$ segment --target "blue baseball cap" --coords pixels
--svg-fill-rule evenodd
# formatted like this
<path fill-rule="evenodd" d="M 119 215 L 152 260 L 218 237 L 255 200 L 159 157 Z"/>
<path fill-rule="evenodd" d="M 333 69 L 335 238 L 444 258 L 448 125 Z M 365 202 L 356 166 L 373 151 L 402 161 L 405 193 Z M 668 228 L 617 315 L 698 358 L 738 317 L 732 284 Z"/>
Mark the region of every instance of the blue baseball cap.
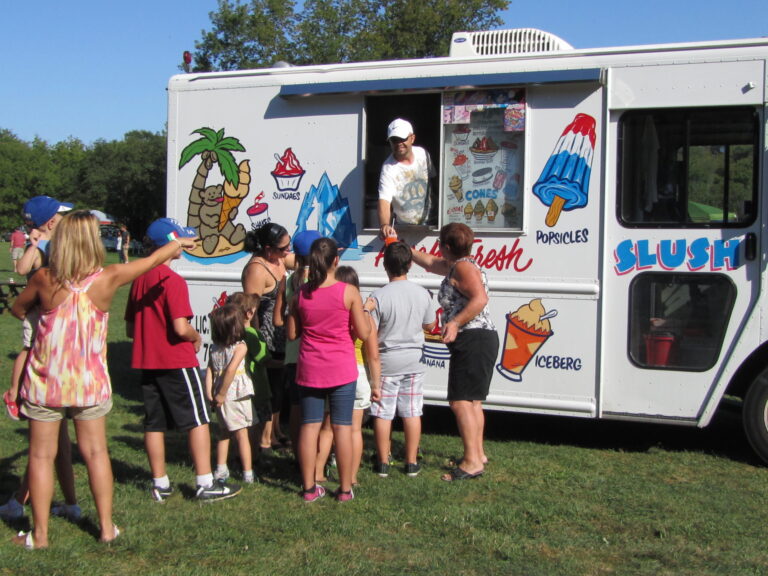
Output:
<path fill-rule="evenodd" d="M 34 197 L 26 202 L 23 207 L 23 212 L 24 218 L 32 223 L 35 228 L 39 228 L 53 218 L 57 213 L 71 210 L 74 205 L 70 203 L 63 203 L 51 197 L 42 195 Z"/>
<path fill-rule="evenodd" d="M 309 256 L 313 242 L 322 237 L 320 233 L 314 230 L 306 230 L 301 232 L 300 232 L 293 237 L 293 250 L 296 255 L 303 256 Z"/>
<path fill-rule="evenodd" d="M 170 218 L 160 218 L 151 223 L 148 228 L 146 234 L 155 246 L 161 247 L 176 238 L 189 238 L 198 236 L 197 232 L 194 228 L 184 227 L 177 220 Z"/>

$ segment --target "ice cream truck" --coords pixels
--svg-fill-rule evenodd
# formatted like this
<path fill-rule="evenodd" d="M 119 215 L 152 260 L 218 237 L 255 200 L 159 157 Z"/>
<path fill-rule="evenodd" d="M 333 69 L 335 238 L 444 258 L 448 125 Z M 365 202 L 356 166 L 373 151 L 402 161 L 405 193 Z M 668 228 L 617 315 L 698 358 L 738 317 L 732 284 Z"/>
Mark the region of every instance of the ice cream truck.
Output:
<path fill-rule="evenodd" d="M 364 295 L 386 283 L 376 210 L 380 169 L 389 152 L 385 128 L 394 117 L 408 119 L 414 126 L 415 142 L 429 151 L 439 173 L 432 186 L 422 182 L 439 204 L 436 226 L 397 226 L 399 237 L 418 249 L 437 254 L 439 227 L 461 221 L 475 230 L 474 259 L 489 277 L 490 307 L 501 345 L 486 406 L 493 410 L 707 426 L 725 397 L 742 400 L 745 431 L 757 453 L 768 462 L 768 304 L 765 298 L 768 207 L 766 98 L 768 39 L 587 49 L 575 49 L 562 40 L 537 29 L 455 33 L 448 58 L 271 68 L 174 76 L 169 83 L 167 215 L 198 229 L 201 242 L 175 265 L 189 283 L 197 330 L 209 337 L 208 314 L 225 293 L 241 290 L 241 271 L 250 256 L 242 244 L 247 231 L 275 221 L 294 233 L 311 228 L 339 242 L 342 262 L 358 270 Z M 449 356 L 438 330 L 425 336 L 426 402 L 444 404 Z M 435 294 L 442 279 L 414 266 L 409 277 Z M 207 344 L 200 352 L 201 363 L 207 362 Z"/>

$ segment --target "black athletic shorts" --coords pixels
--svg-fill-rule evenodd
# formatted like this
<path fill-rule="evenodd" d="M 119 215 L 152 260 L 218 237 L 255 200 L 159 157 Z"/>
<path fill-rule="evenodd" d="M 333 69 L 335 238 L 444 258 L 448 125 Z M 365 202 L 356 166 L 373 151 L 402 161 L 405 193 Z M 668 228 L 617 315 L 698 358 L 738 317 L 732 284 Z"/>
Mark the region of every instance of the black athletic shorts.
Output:
<path fill-rule="evenodd" d="M 468 329 L 459 332 L 455 341 L 447 345 L 450 355 L 447 401 L 484 401 L 488 395 L 494 364 L 497 358 L 499 347 L 499 341 L 497 332 L 493 330 L 481 329 Z"/>
<path fill-rule="evenodd" d="M 201 425 L 210 423 L 209 407 L 204 395 L 204 385 L 201 380 L 198 368 L 185 368 L 165 370 L 142 370 L 142 388 L 145 410 L 144 430 L 148 432 L 157 432 L 175 429 L 183 432 Z"/>

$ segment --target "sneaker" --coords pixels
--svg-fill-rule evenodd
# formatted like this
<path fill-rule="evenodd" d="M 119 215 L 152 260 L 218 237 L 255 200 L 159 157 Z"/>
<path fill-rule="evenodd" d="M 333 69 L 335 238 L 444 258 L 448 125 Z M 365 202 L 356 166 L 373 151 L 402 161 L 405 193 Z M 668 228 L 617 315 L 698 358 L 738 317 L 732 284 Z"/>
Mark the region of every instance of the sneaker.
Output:
<path fill-rule="evenodd" d="M 6 391 L 3 395 L 3 399 L 6 409 L 8 416 L 13 420 L 18 421 L 20 420 L 19 411 L 19 406 L 18 399 L 15 401 L 12 400 L 10 396 L 10 391 Z"/>
<path fill-rule="evenodd" d="M 301 494 L 304 502 L 310 503 L 322 498 L 326 495 L 326 489 L 322 486 L 316 483 L 313 488 L 309 490 L 304 490 Z"/>
<path fill-rule="evenodd" d="M 349 492 L 344 492 L 339 489 L 334 494 L 336 501 L 341 503 L 350 501 L 354 499 L 354 494 L 353 490 L 347 491 Z"/>
<path fill-rule="evenodd" d="M 153 499 L 158 502 L 163 502 L 173 494 L 175 489 L 171 486 L 164 488 L 153 485 L 151 488 L 151 495 Z"/>
<path fill-rule="evenodd" d="M 0 518 L 7 520 L 14 520 L 22 518 L 24 515 L 24 506 L 17 501 L 15 497 L 11 497 L 6 503 L 0 506 Z"/>
<path fill-rule="evenodd" d="M 374 467 L 374 471 L 379 477 L 384 478 L 388 477 L 390 465 L 387 463 L 377 462 Z"/>
<path fill-rule="evenodd" d="M 228 484 L 222 481 L 218 481 L 208 487 L 198 486 L 196 494 L 196 498 L 200 501 L 210 502 L 227 499 L 235 496 L 241 492 L 241 486 L 234 484 Z"/>
<path fill-rule="evenodd" d="M 415 463 L 406 463 L 405 468 L 405 472 L 407 476 L 412 477 L 416 477 L 420 473 L 421 469 L 421 464 L 417 462 Z"/>
<path fill-rule="evenodd" d="M 82 514 L 80 506 L 76 504 L 71 505 L 64 503 L 54 503 L 51 509 L 51 515 L 64 518 L 72 522 L 80 520 Z"/>

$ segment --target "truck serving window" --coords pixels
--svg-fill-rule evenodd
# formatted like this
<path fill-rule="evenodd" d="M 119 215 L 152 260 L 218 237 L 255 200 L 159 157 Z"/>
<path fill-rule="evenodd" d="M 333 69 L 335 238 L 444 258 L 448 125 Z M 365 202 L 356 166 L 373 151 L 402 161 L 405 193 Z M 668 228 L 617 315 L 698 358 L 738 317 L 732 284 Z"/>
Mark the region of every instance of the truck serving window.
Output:
<path fill-rule="evenodd" d="M 441 223 L 462 222 L 469 224 L 474 229 L 522 229 L 525 124 L 526 118 L 525 91 L 521 89 L 489 89 L 444 93 L 442 110 L 443 132 L 441 186 Z"/>
<path fill-rule="evenodd" d="M 631 111 L 622 116 L 619 126 L 619 156 L 618 177 L 619 197 L 618 216 L 624 225 L 635 226 L 682 228 L 741 227 L 750 224 L 755 219 L 759 141 L 759 118 L 755 108 L 702 108 Z"/>
<path fill-rule="evenodd" d="M 630 313 L 629 356 L 635 364 L 642 367 L 694 371 L 707 370 L 715 364 L 720 353 L 725 332 L 737 292 L 729 277 L 719 274 L 705 274 L 650 272 L 640 274 L 632 281 L 630 289 Z"/>

